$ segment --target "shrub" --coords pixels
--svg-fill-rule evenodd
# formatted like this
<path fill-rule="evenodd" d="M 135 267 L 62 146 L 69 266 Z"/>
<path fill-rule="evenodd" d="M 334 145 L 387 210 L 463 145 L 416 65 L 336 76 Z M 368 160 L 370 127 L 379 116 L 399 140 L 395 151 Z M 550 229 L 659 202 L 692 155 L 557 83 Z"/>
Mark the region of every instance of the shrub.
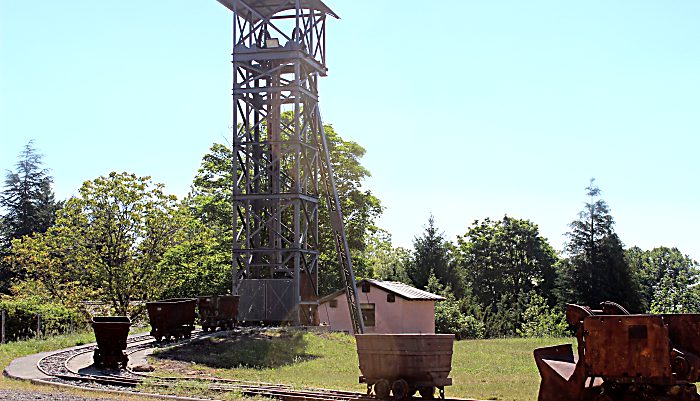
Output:
<path fill-rule="evenodd" d="M 456 301 L 450 296 L 446 300 L 437 302 L 435 308 L 435 328 L 437 333 L 455 334 L 456 339 L 476 339 L 483 338 L 485 330 L 482 322 L 469 315 L 462 312 L 460 303 Z"/>
<path fill-rule="evenodd" d="M 31 299 L 2 299 L 0 302 L 0 310 L 5 310 L 6 314 L 5 327 L 6 340 L 8 341 L 37 336 L 45 336 L 66 333 L 76 326 L 83 326 L 84 323 L 78 314 L 64 306 L 53 304 L 44 304 Z M 40 316 L 40 332 L 37 334 L 37 316 Z"/>
<path fill-rule="evenodd" d="M 541 296 L 535 293 L 531 293 L 529 304 L 522 316 L 523 322 L 517 333 L 522 337 L 563 337 L 569 335 L 568 326 L 563 313 L 552 310 L 547 304 L 546 300 Z"/>

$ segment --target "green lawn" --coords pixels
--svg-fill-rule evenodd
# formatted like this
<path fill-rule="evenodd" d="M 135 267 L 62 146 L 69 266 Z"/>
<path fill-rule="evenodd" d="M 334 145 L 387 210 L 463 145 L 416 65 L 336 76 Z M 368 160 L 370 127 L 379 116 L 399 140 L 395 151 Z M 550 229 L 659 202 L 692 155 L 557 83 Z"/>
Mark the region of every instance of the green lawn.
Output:
<path fill-rule="evenodd" d="M 280 334 L 269 332 L 263 335 L 236 337 L 223 332 L 218 336 L 207 340 L 197 341 L 189 345 L 162 350 L 152 357 L 151 361 L 156 368 L 156 374 L 165 375 L 211 376 L 223 378 L 290 384 L 296 386 L 307 386 L 364 391 L 364 385 L 358 384 L 359 371 L 354 337 L 336 333 L 317 334 L 296 332 L 284 332 Z M 451 377 L 455 385 L 446 389 L 447 396 L 482 399 L 529 401 L 536 400 L 539 377 L 532 354 L 534 348 L 570 342 L 570 339 L 492 339 L 488 340 L 468 340 L 455 343 Z"/>

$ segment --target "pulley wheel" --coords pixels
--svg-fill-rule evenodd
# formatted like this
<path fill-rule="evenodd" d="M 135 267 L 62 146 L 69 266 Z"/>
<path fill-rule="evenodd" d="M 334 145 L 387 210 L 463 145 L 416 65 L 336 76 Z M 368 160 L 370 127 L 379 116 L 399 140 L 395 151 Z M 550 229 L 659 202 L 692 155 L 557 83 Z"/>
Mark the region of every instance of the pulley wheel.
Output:
<path fill-rule="evenodd" d="M 374 392 L 377 398 L 383 400 L 389 400 L 390 390 L 391 390 L 390 385 L 388 381 L 384 379 L 381 379 L 374 384 Z"/>
<path fill-rule="evenodd" d="M 392 392 L 395 400 L 402 400 L 407 398 L 410 396 L 409 391 L 409 386 L 405 379 L 399 379 L 393 382 L 392 388 Z"/>

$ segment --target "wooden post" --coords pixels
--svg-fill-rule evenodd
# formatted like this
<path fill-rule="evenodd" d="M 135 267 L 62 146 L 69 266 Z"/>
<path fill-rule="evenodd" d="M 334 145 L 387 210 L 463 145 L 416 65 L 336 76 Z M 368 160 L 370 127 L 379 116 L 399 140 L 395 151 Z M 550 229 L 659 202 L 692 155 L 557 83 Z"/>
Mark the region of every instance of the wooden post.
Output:
<path fill-rule="evenodd" d="M 40 336 L 41 326 L 40 314 L 37 314 L 37 327 L 36 336 L 38 337 Z"/>
<path fill-rule="evenodd" d="M 5 335 L 6 313 L 7 312 L 3 309 L 1 312 L 1 320 L 0 327 L 1 325 L 0 332 L 0 343 L 5 344 L 6 340 Z"/>

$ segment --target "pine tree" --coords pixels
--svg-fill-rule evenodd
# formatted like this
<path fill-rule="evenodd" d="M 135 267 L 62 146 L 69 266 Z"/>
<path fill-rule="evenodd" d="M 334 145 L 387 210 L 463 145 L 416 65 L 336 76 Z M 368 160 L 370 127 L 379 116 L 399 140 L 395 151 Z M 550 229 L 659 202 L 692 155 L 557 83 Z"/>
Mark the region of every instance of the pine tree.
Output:
<path fill-rule="evenodd" d="M 586 190 L 590 199 L 580 213 L 579 218 L 570 224 L 571 231 L 567 233 L 568 239 L 565 249 L 568 256 L 560 265 L 559 288 L 561 301 L 578 303 L 596 307 L 601 301 L 616 301 L 634 312 L 640 308 L 640 298 L 639 287 L 634 274 L 626 259 L 622 242 L 614 231 L 614 221 L 606 202 L 600 198 L 600 191 L 592 178 Z"/>
<path fill-rule="evenodd" d="M 55 219 L 55 212 L 60 205 L 56 202 L 52 188 L 53 178 L 49 174 L 49 170 L 42 167 L 42 155 L 37 152 L 31 141 L 25 145 L 16 164 L 16 171 L 7 171 L 4 190 L 0 196 L 0 206 L 6 210 L 3 220 L 11 238 L 20 238 L 26 235 L 45 232 L 53 223 Z"/>
<path fill-rule="evenodd" d="M 406 270 L 411 281 L 416 288 L 424 289 L 427 287 L 431 273 L 435 276 L 443 286 L 449 286 L 456 291 L 460 285 L 458 278 L 451 269 L 451 255 L 449 243 L 445 240 L 444 236 L 435 225 L 434 217 L 431 215 L 422 236 L 414 238 L 412 254 Z"/>
<path fill-rule="evenodd" d="M 16 171 L 7 171 L 3 192 L 0 195 L 0 209 L 5 212 L 0 218 L 0 292 L 7 292 L 9 285 L 9 280 L 21 272 L 13 271 L 11 264 L 8 260 L 11 253 L 11 241 L 35 233 L 44 233 L 54 223 L 56 212 L 61 206 L 61 202 L 56 202 L 52 187 L 53 179 L 49 174 L 49 170 L 42 167 L 42 155 L 37 152 L 31 140 L 20 153 L 16 166 Z"/>

